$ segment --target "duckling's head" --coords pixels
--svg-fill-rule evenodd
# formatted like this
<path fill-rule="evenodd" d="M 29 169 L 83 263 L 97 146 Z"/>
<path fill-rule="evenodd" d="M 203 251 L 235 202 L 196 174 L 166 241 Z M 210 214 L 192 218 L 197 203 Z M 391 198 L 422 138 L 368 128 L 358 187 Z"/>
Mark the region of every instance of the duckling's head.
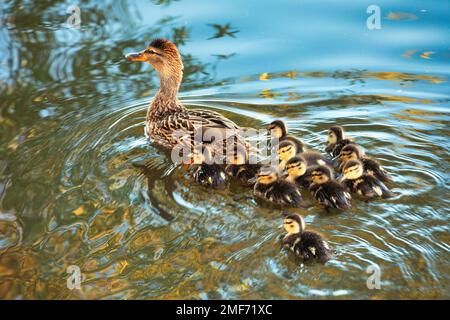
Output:
<path fill-rule="evenodd" d="M 354 144 L 346 144 L 342 149 L 339 155 L 340 160 L 345 163 L 346 162 L 352 160 L 356 160 L 360 159 L 361 155 L 361 151 L 358 145 Z"/>
<path fill-rule="evenodd" d="M 159 74 L 162 79 L 168 78 L 176 76 L 182 78 L 183 65 L 181 57 L 175 44 L 168 40 L 160 38 L 154 40 L 143 50 L 139 52 L 127 54 L 126 57 L 129 61 L 149 62 Z"/>
<path fill-rule="evenodd" d="M 296 178 L 304 175 L 306 171 L 307 165 L 305 161 L 302 157 L 298 156 L 294 156 L 288 160 L 285 167 L 287 171 L 289 176 Z"/>
<path fill-rule="evenodd" d="M 286 231 L 287 231 L 288 235 L 290 234 L 294 234 L 301 233 L 305 230 L 305 224 L 304 220 L 302 216 L 298 214 L 283 214 L 284 216 L 283 226 Z"/>
<path fill-rule="evenodd" d="M 278 175 L 276 169 L 272 167 L 263 167 L 265 168 L 261 168 L 261 169 L 257 175 L 257 182 L 261 184 L 270 184 L 274 183 L 278 179 Z"/>
<path fill-rule="evenodd" d="M 288 130 L 287 126 L 283 121 L 279 120 L 275 120 L 269 124 L 267 128 L 270 133 L 271 136 L 278 139 L 279 140 L 287 135 Z"/>
<path fill-rule="evenodd" d="M 343 170 L 344 177 L 349 180 L 353 180 L 357 179 L 363 175 L 363 166 L 361 162 L 357 160 L 350 160 L 344 165 Z"/>
<path fill-rule="evenodd" d="M 282 138 L 282 141 L 290 141 L 295 144 L 296 148 L 296 153 L 299 153 L 304 152 L 305 147 L 304 146 L 303 142 L 299 139 L 294 136 L 290 135 L 287 135 Z"/>
<path fill-rule="evenodd" d="M 345 139 L 345 133 L 343 127 L 339 126 L 333 126 L 329 128 L 328 133 L 328 138 L 327 142 L 330 144 L 334 144 L 339 142 L 344 139 Z"/>
<path fill-rule="evenodd" d="M 297 148 L 295 144 L 291 141 L 287 140 L 288 141 L 282 141 L 278 146 L 277 152 L 279 159 L 286 161 L 295 156 L 297 152 Z"/>
<path fill-rule="evenodd" d="M 332 179 L 333 173 L 331 169 L 327 166 L 319 165 L 320 166 L 315 166 L 311 168 L 311 179 L 313 183 L 318 184 L 322 184 Z"/>

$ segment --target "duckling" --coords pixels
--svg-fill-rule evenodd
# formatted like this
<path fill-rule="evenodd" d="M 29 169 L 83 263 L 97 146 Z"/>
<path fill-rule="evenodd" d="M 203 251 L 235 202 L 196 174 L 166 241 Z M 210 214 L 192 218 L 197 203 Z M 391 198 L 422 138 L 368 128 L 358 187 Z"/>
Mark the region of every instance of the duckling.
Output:
<path fill-rule="evenodd" d="M 357 160 L 348 160 L 343 167 L 343 172 L 344 178 L 342 182 L 343 185 L 347 186 L 350 190 L 352 192 L 362 196 L 368 199 L 377 198 L 388 198 L 394 195 L 383 183 L 374 176 L 364 172 L 363 164 Z"/>
<path fill-rule="evenodd" d="M 238 148 L 238 150 L 227 158 L 229 163 L 225 168 L 225 172 L 230 176 L 236 177 L 240 181 L 242 185 L 249 187 L 253 186 L 256 182 L 256 176 L 259 171 L 262 165 L 258 163 L 248 163 L 249 161 L 247 153 L 244 148 Z"/>
<path fill-rule="evenodd" d="M 287 233 L 284 237 L 282 241 L 284 248 L 290 250 L 305 262 L 308 261 L 316 261 L 324 263 L 332 258 L 333 254 L 328 244 L 320 234 L 310 231 L 305 231 L 305 223 L 303 217 L 297 214 L 283 214 L 284 216 L 283 226 Z"/>
<path fill-rule="evenodd" d="M 211 110 L 193 109 L 188 109 L 178 100 L 178 93 L 183 75 L 183 63 L 179 52 L 175 44 L 168 40 L 159 38 L 154 40 L 143 50 L 139 52 L 127 54 L 126 59 L 130 61 L 149 62 L 157 72 L 160 79 L 160 88 L 147 110 L 146 123 L 146 132 L 153 142 L 158 145 L 168 149 L 172 149 L 179 144 L 181 134 L 188 137 L 194 136 L 196 132 L 201 132 L 207 136 L 213 135 L 217 137 L 219 133 L 222 139 L 217 138 L 211 149 L 212 154 L 219 152 L 223 155 L 224 140 L 232 136 L 237 137 L 236 142 L 242 144 L 243 139 L 240 133 L 240 127 L 232 121 L 218 113 Z M 195 142 L 189 142 L 193 145 Z"/>
<path fill-rule="evenodd" d="M 353 141 L 345 138 L 345 132 L 342 126 L 333 126 L 329 128 L 328 132 L 327 145 L 325 151 L 328 153 L 333 157 L 337 157 L 340 153 L 342 148 Z"/>
<path fill-rule="evenodd" d="M 277 152 L 278 156 L 281 161 L 279 167 L 282 170 L 285 166 L 287 161 L 291 158 L 297 155 L 302 157 L 306 162 L 307 166 L 318 165 L 331 165 L 330 160 L 325 158 L 323 155 L 316 151 L 310 150 L 304 150 L 303 143 L 298 139 L 292 136 L 292 138 L 282 141 L 278 146 Z"/>
<path fill-rule="evenodd" d="M 280 120 L 275 120 L 269 124 L 267 128 L 269 133 L 273 140 L 277 140 L 280 141 L 287 135 L 288 131 L 287 125 L 282 121 Z"/>
<path fill-rule="evenodd" d="M 327 208 L 333 208 L 342 209 L 346 210 L 351 208 L 351 195 L 342 184 L 333 179 L 333 172 L 329 167 L 325 166 L 315 166 L 310 169 L 311 171 L 311 177 L 312 183 L 309 189 L 311 193 L 315 200 L 322 204 Z"/>
<path fill-rule="evenodd" d="M 228 181 L 227 176 L 222 165 L 214 163 L 212 163 L 212 158 L 211 153 L 208 147 L 204 147 L 204 153 L 198 148 L 194 148 L 192 159 L 195 169 L 193 176 L 196 182 L 202 185 L 207 187 L 211 187 L 217 189 L 224 189 L 227 185 Z"/>
<path fill-rule="evenodd" d="M 280 206 L 301 207 L 303 199 L 300 192 L 295 184 L 280 178 L 276 169 L 272 167 L 262 167 L 257 176 L 257 181 L 254 187 L 254 194 L 259 197 Z"/>
<path fill-rule="evenodd" d="M 308 172 L 307 165 L 306 161 L 300 156 L 294 156 L 286 162 L 285 168 L 287 175 L 285 178 L 287 181 L 296 183 L 299 187 L 303 188 L 308 189 L 311 183 L 310 172 Z"/>
<path fill-rule="evenodd" d="M 375 160 L 366 156 L 362 153 L 361 148 L 357 145 L 352 143 L 347 145 L 343 147 L 339 156 L 341 163 L 340 168 L 342 173 L 342 169 L 346 163 L 351 160 L 359 160 L 363 164 L 364 172 L 368 174 L 372 175 L 377 179 L 385 183 L 392 182 L 392 179 L 387 171 Z"/>
<path fill-rule="evenodd" d="M 281 172 L 283 171 L 288 160 L 295 156 L 297 152 L 296 153 L 297 150 L 296 145 L 291 141 L 282 141 L 277 147 L 277 154 L 280 161 L 280 162 L 278 166 L 279 171 Z"/>

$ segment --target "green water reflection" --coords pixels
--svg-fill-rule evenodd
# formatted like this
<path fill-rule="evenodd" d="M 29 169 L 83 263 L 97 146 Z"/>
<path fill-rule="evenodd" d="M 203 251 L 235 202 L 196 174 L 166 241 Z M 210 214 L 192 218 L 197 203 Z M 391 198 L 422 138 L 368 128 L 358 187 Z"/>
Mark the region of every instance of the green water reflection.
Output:
<path fill-rule="evenodd" d="M 344 4 L 334 1 L 224 1 L 80 1 L 81 24 L 79 29 L 67 27 L 69 1 L 7 1 L 0 6 L 0 215 L 0 299 L 103 298 L 107 299 L 324 298 L 449 298 L 448 263 L 450 256 L 448 181 L 449 147 L 449 4 L 444 1 L 378 1 L 382 11 L 381 30 L 366 29 L 368 0 Z M 186 68 L 180 97 L 188 105 L 217 110 L 241 125 L 261 128 L 274 119 L 284 119 L 293 133 L 323 152 L 327 127 L 338 122 L 392 173 L 395 182 L 393 190 L 400 195 L 391 200 L 370 203 L 356 202 L 351 212 L 330 216 L 317 205 L 303 212 L 308 225 L 324 234 L 336 250 L 336 258 L 325 265 L 298 265 L 281 251 L 276 240 L 281 231 L 279 213 L 256 202 L 249 191 L 234 184 L 229 190 L 213 193 L 192 183 L 186 170 L 172 165 L 167 154 L 149 143 L 144 136 L 145 110 L 158 85 L 156 74 L 148 65 L 126 63 L 123 54 L 143 47 L 158 35 L 170 38 L 179 46 Z M 67 266 L 78 265 L 84 275 L 81 290 L 67 290 Z M 366 267 L 375 263 L 382 269 L 381 290 L 368 290 Z M 135 165 L 144 163 L 148 168 L 144 175 Z"/>

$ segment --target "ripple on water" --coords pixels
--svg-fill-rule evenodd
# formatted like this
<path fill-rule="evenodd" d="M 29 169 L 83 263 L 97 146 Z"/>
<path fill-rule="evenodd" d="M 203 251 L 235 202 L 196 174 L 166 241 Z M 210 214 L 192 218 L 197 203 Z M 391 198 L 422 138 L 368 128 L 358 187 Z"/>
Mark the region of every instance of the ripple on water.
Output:
<path fill-rule="evenodd" d="M 368 155 L 377 159 L 391 172 L 394 179 L 393 190 L 398 194 L 393 199 L 368 203 L 354 200 L 354 208 L 349 212 L 330 216 L 319 205 L 303 212 L 309 228 L 322 232 L 335 250 L 335 258 L 325 265 L 300 264 L 281 250 L 277 239 L 281 232 L 279 212 L 254 200 L 250 190 L 234 185 L 227 190 L 214 192 L 192 184 L 189 171 L 172 164 L 168 153 L 153 146 L 144 138 L 145 101 L 123 107 L 105 107 L 96 112 L 85 111 L 82 117 L 64 116 L 59 125 L 25 143 L 19 153 L 33 156 L 21 158 L 21 173 L 34 166 L 29 175 L 39 178 L 48 173 L 39 183 L 47 188 L 44 219 L 45 233 L 37 232 L 23 245 L 21 223 L 8 214 L 0 220 L 0 231 L 5 235 L 0 242 L 0 250 L 26 245 L 40 254 L 40 266 L 47 269 L 47 280 L 64 275 L 66 265 L 81 265 L 86 283 L 81 292 L 68 293 L 58 286 L 51 291 L 55 297 L 112 298 L 306 298 L 379 298 L 415 296 L 414 291 L 423 287 L 424 297 L 445 296 L 445 286 L 436 284 L 445 278 L 445 262 L 449 258 L 448 214 L 443 208 L 442 189 L 448 186 L 444 153 L 448 144 L 429 128 L 442 130 L 438 112 L 446 116 L 445 109 L 433 110 L 436 97 L 426 96 L 431 113 L 417 113 L 424 107 L 416 102 L 421 92 L 403 96 L 398 92 L 350 92 L 340 87 L 298 87 L 296 96 L 282 83 L 272 89 L 279 94 L 266 98 L 254 89 L 261 85 L 249 82 L 241 94 L 229 94 L 237 87 L 211 88 L 204 97 L 196 91 L 184 93 L 183 99 L 191 107 L 217 110 L 244 126 L 262 128 L 278 117 L 285 120 L 293 134 L 305 141 L 310 147 L 323 151 L 327 128 L 337 122 L 345 127 L 349 135 L 364 147 Z M 381 266 L 383 292 L 367 291 L 367 267 L 374 264 Z M 418 126 L 415 118 L 430 119 Z M 391 114 L 405 114 L 409 117 L 392 117 Z"/>

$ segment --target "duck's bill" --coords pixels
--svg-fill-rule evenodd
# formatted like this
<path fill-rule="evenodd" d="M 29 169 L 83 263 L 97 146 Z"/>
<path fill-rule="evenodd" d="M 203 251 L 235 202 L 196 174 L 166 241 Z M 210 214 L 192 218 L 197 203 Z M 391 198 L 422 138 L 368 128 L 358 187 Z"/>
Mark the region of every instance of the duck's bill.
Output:
<path fill-rule="evenodd" d="M 130 53 L 125 56 L 126 59 L 130 61 L 141 61 L 141 62 L 145 61 L 145 60 L 144 56 L 142 52 L 138 52 L 136 53 Z"/>

